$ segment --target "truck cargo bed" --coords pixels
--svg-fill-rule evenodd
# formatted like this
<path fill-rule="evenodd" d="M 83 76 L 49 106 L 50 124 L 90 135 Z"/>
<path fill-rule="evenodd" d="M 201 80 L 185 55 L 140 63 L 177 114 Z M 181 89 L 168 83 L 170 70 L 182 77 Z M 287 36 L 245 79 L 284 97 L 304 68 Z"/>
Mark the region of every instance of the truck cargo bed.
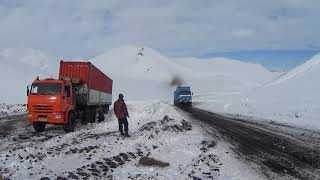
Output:
<path fill-rule="evenodd" d="M 112 88 L 113 82 L 111 78 L 110 78 L 97 68 L 93 64 L 89 62 L 68 62 L 60 61 L 59 79 L 70 79 L 73 83 L 76 88 L 77 86 L 76 99 L 76 103 L 79 105 L 103 105 L 108 104 L 109 106 L 112 102 Z"/>

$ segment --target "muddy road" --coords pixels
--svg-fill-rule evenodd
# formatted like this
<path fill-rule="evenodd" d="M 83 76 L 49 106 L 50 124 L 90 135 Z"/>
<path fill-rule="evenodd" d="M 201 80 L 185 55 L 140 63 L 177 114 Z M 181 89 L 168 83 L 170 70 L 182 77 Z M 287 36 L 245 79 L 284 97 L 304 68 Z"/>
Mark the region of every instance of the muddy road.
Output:
<path fill-rule="evenodd" d="M 14 115 L 16 116 L 1 117 L 0 120 L 0 138 L 2 138 L 6 137 L 15 131 L 22 127 L 25 128 L 31 126 L 29 122 L 28 124 L 27 117 L 27 115 Z"/>
<path fill-rule="evenodd" d="M 32 124 L 27 121 L 27 115 L 14 115 L 16 116 L 12 116 L 0 118 L 0 150 L 4 150 L 10 148 L 14 146 L 19 146 L 25 143 L 31 143 L 29 142 L 35 143 L 39 142 L 40 143 L 44 142 L 50 139 L 58 136 L 62 134 L 64 134 L 64 132 L 61 126 L 47 125 L 46 127 L 46 131 L 42 133 L 36 133 L 33 128 Z M 78 129 L 83 127 L 77 127 Z"/>
<path fill-rule="evenodd" d="M 268 125 L 260 123 L 238 119 L 226 117 L 195 108 L 188 108 L 183 110 L 187 112 L 194 118 L 199 120 L 213 128 L 220 133 L 221 137 L 232 145 L 235 152 L 239 157 L 245 159 L 254 166 L 258 167 L 268 179 L 272 179 L 281 177 L 284 179 L 304 179 L 309 180 L 320 179 L 320 132 L 311 132 L 307 130 L 298 129 L 293 127 L 277 125 Z M 213 132 L 212 136 L 217 136 Z"/>

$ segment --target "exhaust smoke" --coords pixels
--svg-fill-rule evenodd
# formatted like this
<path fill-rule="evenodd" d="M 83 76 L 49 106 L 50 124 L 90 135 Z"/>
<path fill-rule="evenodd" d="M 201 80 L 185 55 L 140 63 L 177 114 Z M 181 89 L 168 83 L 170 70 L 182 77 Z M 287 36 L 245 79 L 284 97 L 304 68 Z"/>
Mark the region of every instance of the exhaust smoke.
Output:
<path fill-rule="evenodd" d="M 175 87 L 177 86 L 181 86 L 186 83 L 185 82 L 180 76 L 179 76 L 177 75 L 173 77 L 170 83 L 170 85 Z"/>

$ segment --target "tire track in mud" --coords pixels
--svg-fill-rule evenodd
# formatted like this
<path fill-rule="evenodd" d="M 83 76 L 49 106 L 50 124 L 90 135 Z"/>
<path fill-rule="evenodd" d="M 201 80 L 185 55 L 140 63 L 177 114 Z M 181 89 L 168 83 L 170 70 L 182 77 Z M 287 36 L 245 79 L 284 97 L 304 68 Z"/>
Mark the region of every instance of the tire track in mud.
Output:
<path fill-rule="evenodd" d="M 108 179 L 112 179 L 113 177 L 112 173 L 115 169 L 124 165 L 128 162 L 130 162 L 134 159 L 136 159 L 143 156 L 144 152 L 137 148 L 137 152 L 135 152 L 119 153 L 118 155 L 111 157 L 108 158 L 106 157 L 99 160 L 83 166 L 79 167 L 74 171 L 69 172 L 65 172 L 64 175 L 67 179 L 93 179 L 91 178 L 98 179 L 103 178 Z"/>
<path fill-rule="evenodd" d="M 275 176 L 286 177 L 290 177 L 298 179 L 304 179 L 308 180 L 319 179 L 320 175 L 320 145 L 316 145 L 313 143 L 303 142 L 293 137 L 288 137 L 288 135 L 282 135 L 278 132 L 272 132 L 271 130 L 267 130 L 251 123 L 246 123 L 245 121 L 228 118 L 196 108 L 183 109 L 192 115 L 196 119 L 203 121 L 216 129 L 226 141 L 234 145 L 234 150 L 239 156 L 244 158 L 250 162 L 259 166 L 264 174 L 269 178 L 275 178 Z"/>

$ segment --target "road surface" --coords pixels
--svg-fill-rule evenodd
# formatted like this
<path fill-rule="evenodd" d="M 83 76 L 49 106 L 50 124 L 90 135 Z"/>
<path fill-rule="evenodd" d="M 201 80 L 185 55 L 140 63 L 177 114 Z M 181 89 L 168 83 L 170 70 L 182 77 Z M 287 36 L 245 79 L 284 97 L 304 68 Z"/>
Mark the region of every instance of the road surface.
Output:
<path fill-rule="evenodd" d="M 250 121 L 226 117 L 195 108 L 185 108 L 184 110 L 196 119 L 200 120 L 213 128 L 220 133 L 223 139 L 233 145 L 235 152 L 242 158 L 246 159 L 251 164 L 257 165 L 266 176 L 267 178 L 274 179 L 272 175 L 277 174 L 281 177 L 290 179 L 294 178 L 299 179 L 320 179 L 320 133 L 306 130 L 297 129 L 293 127 L 277 125 L 269 126 Z"/>

